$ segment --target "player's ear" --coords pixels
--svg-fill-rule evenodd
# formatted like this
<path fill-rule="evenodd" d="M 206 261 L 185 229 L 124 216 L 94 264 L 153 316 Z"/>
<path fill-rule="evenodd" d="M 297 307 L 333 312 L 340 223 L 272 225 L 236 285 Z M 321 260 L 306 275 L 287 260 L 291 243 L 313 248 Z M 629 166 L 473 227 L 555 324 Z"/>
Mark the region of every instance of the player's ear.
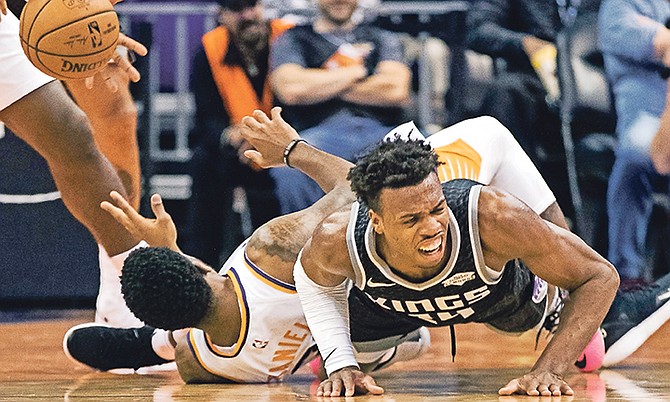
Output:
<path fill-rule="evenodd" d="M 375 233 L 380 234 L 384 233 L 383 232 L 383 223 L 380 216 L 377 213 L 370 209 L 368 212 L 369 218 Z"/>

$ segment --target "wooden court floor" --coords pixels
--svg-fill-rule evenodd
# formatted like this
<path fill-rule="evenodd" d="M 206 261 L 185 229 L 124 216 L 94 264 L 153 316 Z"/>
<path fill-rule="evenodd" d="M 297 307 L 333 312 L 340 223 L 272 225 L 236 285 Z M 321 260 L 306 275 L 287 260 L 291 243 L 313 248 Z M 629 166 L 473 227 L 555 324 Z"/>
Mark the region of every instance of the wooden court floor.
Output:
<path fill-rule="evenodd" d="M 495 333 L 480 325 L 456 326 L 457 351 L 456 362 L 451 362 L 448 329 L 431 330 L 433 342 L 429 352 L 416 361 L 400 363 L 376 375 L 379 384 L 386 388 L 386 395 L 373 397 L 338 398 L 334 400 L 388 402 L 447 401 L 670 401 L 670 323 L 655 335 L 620 367 L 589 374 L 573 374 L 568 379 L 577 394 L 573 397 L 552 398 L 514 397 L 497 397 L 497 390 L 509 380 L 521 374 L 531 366 L 540 352 L 534 350 L 534 334 L 510 337 Z M 174 371 L 123 375 L 96 372 L 70 362 L 61 351 L 62 336 L 71 325 L 92 320 L 92 311 L 77 311 L 59 319 L 49 319 L 47 314 L 36 320 L 0 324 L 0 401 L 145 401 L 164 402 L 201 401 L 205 402 L 252 401 L 280 402 L 317 400 L 311 393 L 315 378 L 307 371 L 302 371 L 282 384 L 264 385 L 184 385 Z"/>

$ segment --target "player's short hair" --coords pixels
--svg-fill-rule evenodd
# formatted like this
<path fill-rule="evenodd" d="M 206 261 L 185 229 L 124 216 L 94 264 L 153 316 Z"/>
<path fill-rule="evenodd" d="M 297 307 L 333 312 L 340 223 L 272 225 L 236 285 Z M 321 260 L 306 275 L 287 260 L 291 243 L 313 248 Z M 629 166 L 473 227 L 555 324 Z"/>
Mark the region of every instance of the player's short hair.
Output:
<path fill-rule="evenodd" d="M 204 274 L 187 258 L 181 254 L 166 248 L 147 247 L 137 249 L 131 252 L 124 263 L 121 278 L 121 291 L 128 307 L 135 315 L 139 319 L 151 326 L 168 330 L 172 330 L 193 327 L 200 323 L 210 309 L 213 297 L 212 290 L 204 278 Z"/>
<path fill-rule="evenodd" d="M 355 165 L 349 172 L 347 177 L 350 181 L 352 190 L 361 201 L 375 211 L 379 211 L 379 196 L 382 189 L 387 188 L 397 188 L 415 185 L 421 182 L 431 173 L 435 172 L 439 163 L 437 156 L 426 141 L 419 139 L 406 140 L 398 136 L 385 140 L 371 151 L 359 158 Z"/>

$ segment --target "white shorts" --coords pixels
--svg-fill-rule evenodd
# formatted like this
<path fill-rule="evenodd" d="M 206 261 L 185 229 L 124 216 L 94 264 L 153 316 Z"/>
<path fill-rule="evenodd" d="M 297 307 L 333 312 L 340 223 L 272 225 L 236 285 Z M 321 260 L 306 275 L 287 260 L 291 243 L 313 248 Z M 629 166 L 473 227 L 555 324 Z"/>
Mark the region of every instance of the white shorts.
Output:
<path fill-rule="evenodd" d="M 435 150 L 442 163 L 438 172 L 442 181 L 459 178 L 466 178 L 507 191 L 525 203 L 536 213 L 540 214 L 556 201 L 555 196 L 535 166 L 507 128 L 494 118 L 486 116 L 466 120 L 446 128 L 428 137 L 428 141 Z"/>
<path fill-rule="evenodd" d="M 3 15 L 0 24 L 0 110 L 4 109 L 18 100 L 54 79 L 38 70 L 26 57 L 20 45 L 19 32 L 19 21 L 10 11 L 7 15 Z"/>
<path fill-rule="evenodd" d="M 441 130 L 426 138 L 435 151 L 442 165 L 437 170 L 442 182 L 454 179 L 469 179 L 507 191 L 525 203 L 536 213 L 540 214 L 556 201 L 555 196 L 533 163 L 507 128 L 495 118 L 488 116 L 484 116 L 466 120 Z M 397 135 L 404 139 L 408 138 L 419 139 L 425 138 L 412 121 L 398 126 L 389 132 L 385 138 L 392 138 Z"/>

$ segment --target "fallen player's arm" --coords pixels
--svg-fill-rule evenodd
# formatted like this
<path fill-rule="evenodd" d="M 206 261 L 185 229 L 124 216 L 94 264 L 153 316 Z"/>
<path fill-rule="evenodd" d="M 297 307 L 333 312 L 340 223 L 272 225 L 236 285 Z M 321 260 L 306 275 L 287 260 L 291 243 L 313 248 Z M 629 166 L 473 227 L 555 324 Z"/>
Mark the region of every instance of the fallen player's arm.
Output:
<path fill-rule="evenodd" d="M 292 167 L 300 170 L 311 178 L 327 193 L 337 186 L 348 186 L 347 175 L 353 164 L 339 157 L 327 153 L 316 148 L 301 140 L 298 134 L 281 116 L 281 108 L 275 106 L 271 112 L 271 118 L 258 109 L 253 114 L 242 119 L 241 136 L 256 149 L 245 151 L 245 155 L 258 165 L 264 168 L 280 166 L 288 164 Z"/>
<path fill-rule="evenodd" d="M 515 197 L 491 187 L 484 187 L 480 195 L 478 220 L 486 265 L 494 269 L 499 269 L 508 261 L 519 258 L 536 275 L 550 283 L 570 292 L 570 296 L 565 302 L 558 329 L 530 372 L 526 375 L 513 380 L 500 390 L 500 394 L 525 393 L 532 395 L 570 395 L 574 392 L 562 378 L 598 329 L 608 310 L 618 287 L 618 276 L 613 266 L 574 234 L 542 219 Z"/>
<path fill-rule="evenodd" d="M 231 383 L 231 381 L 219 376 L 213 374 L 204 369 L 193 354 L 187 342 L 186 337 L 182 337 L 177 342 L 175 356 L 175 360 L 180 376 L 184 382 L 188 384 L 205 383 Z"/>

